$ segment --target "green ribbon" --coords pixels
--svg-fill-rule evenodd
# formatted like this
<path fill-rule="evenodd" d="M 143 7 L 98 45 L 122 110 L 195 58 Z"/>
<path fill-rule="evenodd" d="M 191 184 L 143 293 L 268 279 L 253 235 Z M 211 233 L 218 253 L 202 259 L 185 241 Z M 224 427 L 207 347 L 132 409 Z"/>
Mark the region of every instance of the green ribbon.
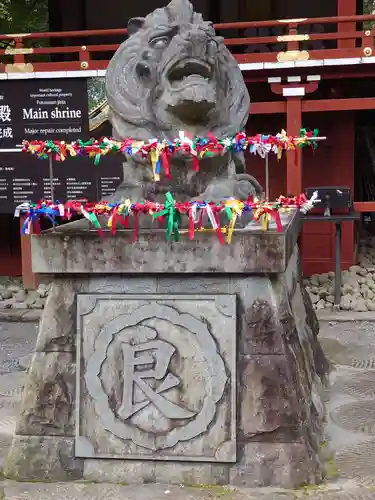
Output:
<path fill-rule="evenodd" d="M 306 128 L 301 128 L 300 131 L 300 137 L 302 138 L 307 136 L 307 132 Z M 310 146 L 314 149 L 315 149 L 319 146 L 318 145 L 317 141 L 311 140 L 310 141 Z M 314 129 L 312 133 L 312 138 L 320 136 L 319 135 L 319 129 Z M 306 144 L 300 144 L 299 147 L 302 148 L 306 146 Z"/>
<path fill-rule="evenodd" d="M 59 153 L 59 146 L 55 144 L 54 143 L 52 140 L 47 140 L 45 143 L 45 148 L 53 153 Z"/>
<path fill-rule="evenodd" d="M 231 221 L 233 216 L 233 215 L 232 211 L 230 207 L 226 206 L 225 209 L 226 214 L 229 221 Z"/>
<path fill-rule="evenodd" d="M 94 164 L 95 166 L 99 165 L 101 157 L 101 156 L 98 152 L 95 156 L 94 160 Z"/>
<path fill-rule="evenodd" d="M 175 201 L 171 193 L 167 191 L 166 195 L 166 199 L 164 207 L 162 211 L 154 213 L 152 217 L 157 218 L 163 216 L 167 217 L 166 239 L 169 241 L 173 233 L 174 241 L 179 241 L 179 229 L 180 221 L 181 217 L 175 206 Z"/>
<path fill-rule="evenodd" d="M 97 229 L 101 229 L 101 226 L 95 214 L 91 212 L 89 212 L 89 216 L 91 221 L 93 224 Z"/>
<path fill-rule="evenodd" d="M 319 135 L 319 129 L 314 129 L 313 132 L 313 137 L 318 137 Z M 316 141 L 312 141 L 312 146 L 315 150 L 318 146 L 318 142 Z"/>

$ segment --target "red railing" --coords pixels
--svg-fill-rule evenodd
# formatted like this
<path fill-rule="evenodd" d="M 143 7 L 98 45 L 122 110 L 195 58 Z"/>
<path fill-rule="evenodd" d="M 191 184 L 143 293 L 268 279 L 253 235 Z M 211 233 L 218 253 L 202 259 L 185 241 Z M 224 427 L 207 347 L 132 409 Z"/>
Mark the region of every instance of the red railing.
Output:
<path fill-rule="evenodd" d="M 371 28 L 375 22 L 375 15 L 335 17 L 250 22 L 222 23 L 215 26 L 218 33 L 225 37 L 225 42 L 239 63 L 287 61 L 347 57 L 369 57 L 373 55 L 375 30 Z M 0 35 L 0 72 L 25 71 L 89 70 L 105 69 L 109 60 L 127 33 L 127 29 L 112 29 L 110 30 L 95 30 L 5 35 Z"/>

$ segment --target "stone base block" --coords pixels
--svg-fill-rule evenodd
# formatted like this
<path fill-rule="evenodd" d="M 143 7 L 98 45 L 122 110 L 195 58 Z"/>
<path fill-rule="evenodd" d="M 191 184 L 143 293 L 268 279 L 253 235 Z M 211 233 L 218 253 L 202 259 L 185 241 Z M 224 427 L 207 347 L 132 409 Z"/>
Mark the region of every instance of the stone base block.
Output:
<path fill-rule="evenodd" d="M 57 437 L 22 436 L 16 435 L 13 441 L 11 450 L 5 463 L 3 472 L 5 477 L 12 479 L 21 480 L 64 481 L 81 479 L 83 474 L 83 461 L 79 459 L 74 458 L 74 439 L 70 438 Z"/>
<path fill-rule="evenodd" d="M 295 443 L 247 443 L 242 450 L 242 459 L 230 470 L 230 484 L 243 487 L 257 487 L 278 486 L 284 488 L 294 488 L 304 484 L 319 484 L 322 480 L 321 464 L 316 459 L 316 457 L 312 458 L 308 452 L 305 444 Z"/>
<path fill-rule="evenodd" d="M 28 372 L 20 418 L 5 469 L 5 475 L 20 480 L 62 481 L 82 478 L 91 481 L 137 484 L 147 483 L 202 484 L 256 487 L 275 486 L 289 488 L 319 483 L 323 475 L 322 442 L 325 411 L 322 394 L 328 366 L 318 340 L 318 323 L 309 297 L 302 284 L 297 245 L 280 273 L 251 275 L 235 273 L 141 273 L 131 276 L 116 274 L 74 276 L 62 274 L 55 278 L 40 325 L 37 349 Z"/>
<path fill-rule="evenodd" d="M 199 463 L 201 464 L 142 461 L 97 460 L 86 460 L 84 466 L 84 479 L 90 481 L 94 481 L 114 483 L 139 484 L 155 483 L 185 485 L 209 484 L 216 485 L 225 485 L 229 484 L 229 476 L 230 466 L 226 465 L 222 465 Z"/>
<path fill-rule="evenodd" d="M 33 357 L 24 388 L 24 392 L 22 408 L 16 431 L 19 435 L 36 436 L 40 435 L 72 437 L 74 433 L 75 371 L 75 363 L 71 352 L 36 352 Z"/>

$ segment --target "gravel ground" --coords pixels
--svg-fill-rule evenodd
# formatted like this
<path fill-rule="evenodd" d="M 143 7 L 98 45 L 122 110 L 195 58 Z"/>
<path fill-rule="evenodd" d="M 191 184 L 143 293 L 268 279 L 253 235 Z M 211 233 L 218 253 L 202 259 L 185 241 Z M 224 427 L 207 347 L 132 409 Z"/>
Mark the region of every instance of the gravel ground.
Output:
<path fill-rule="evenodd" d="M 19 364 L 19 360 L 31 352 L 35 345 L 37 334 L 37 324 L 33 323 L 26 324 L 24 323 L 0 323 L 0 375 L 13 372 L 22 369 Z"/>
<path fill-rule="evenodd" d="M 270 489 L 249 490 L 207 486 L 193 487 L 153 485 L 133 486 L 107 484 L 73 483 L 18 483 L 5 480 L 0 483 L 0 500 L 87 500 L 106 499 L 117 500 L 158 500 L 170 498 L 174 500 L 210 500 L 214 499 L 241 500 L 295 500 L 299 498 L 312 498 L 316 500 L 375 500 L 375 322 L 321 322 L 321 342 L 333 366 L 331 377 L 332 387 L 327 397 L 327 426 L 326 430 L 329 452 L 332 456 L 331 479 L 319 487 L 308 487 L 293 491 Z M 0 323 L 0 465 L 11 442 L 19 407 L 27 357 L 35 346 L 37 327 L 32 323 Z"/>

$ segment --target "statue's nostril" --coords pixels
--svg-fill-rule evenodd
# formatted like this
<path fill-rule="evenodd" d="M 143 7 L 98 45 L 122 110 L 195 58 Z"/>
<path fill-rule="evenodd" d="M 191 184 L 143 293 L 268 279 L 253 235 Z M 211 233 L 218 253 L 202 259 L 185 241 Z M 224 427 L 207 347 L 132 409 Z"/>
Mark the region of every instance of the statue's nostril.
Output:
<path fill-rule="evenodd" d="M 142 58 L 145 60 L 150 60 L 152 58 L 152 54 L 149 50 L 145 50 L 142 54 Z"/>
<path fill-rule="evenodd" d="M 147 78 L 151 76 L 151 70 L 148 64 L 141 62 L 139 62 L 136 67 L 136 72 L 139 77 L 143 78 Z"/>

